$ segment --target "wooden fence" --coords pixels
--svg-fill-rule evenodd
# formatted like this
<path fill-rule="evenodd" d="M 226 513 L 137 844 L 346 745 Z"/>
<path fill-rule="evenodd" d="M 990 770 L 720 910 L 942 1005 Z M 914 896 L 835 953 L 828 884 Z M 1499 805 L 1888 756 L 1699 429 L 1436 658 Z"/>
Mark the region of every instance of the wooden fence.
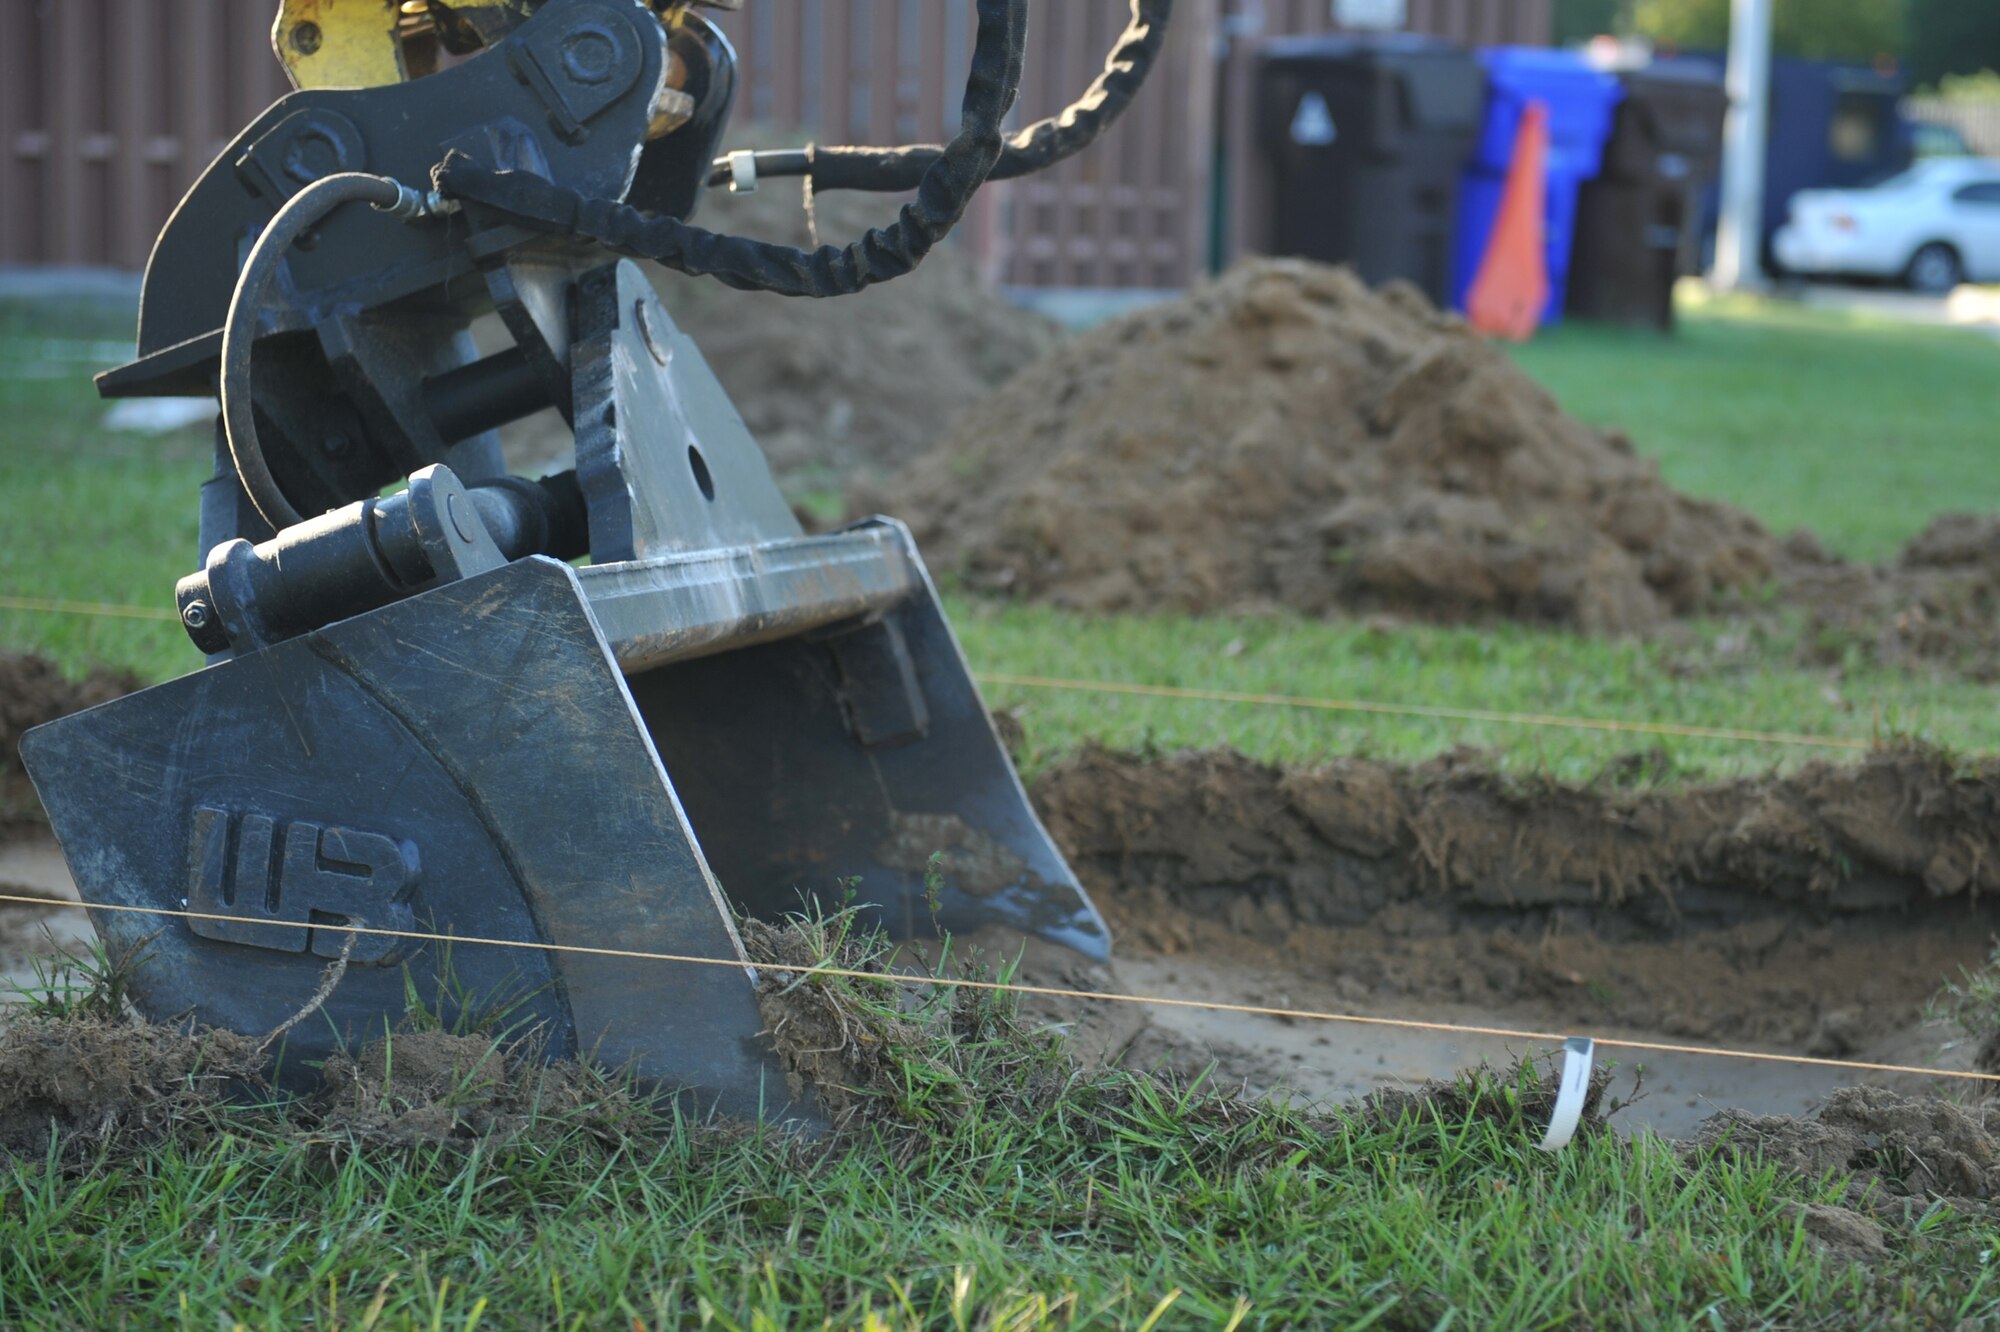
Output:
<path fill-rule="evenodd" d="M 275 0 L 0 0 L 0 264 L 143 265 L 153 237 L 180 196 L 238 129 L 287 88 L 267 42 Z M 1055 171 L 996 190 L 972 235 L 996 278 L 1030 286 L 1172 287 L 1198 273 L 1208 263 L 1212 172 L 1222 110 L 1218 58 L 1226 34 L 1324 31 L 1332 26 L 1329 0 L 1180 0 L 1172 49 L 1157 77 L 1111 140 Z M 724 22 L 742 57 L 745 80 L 738 115 L 837 143 L 937 140 L 951 131 L 969 42 L 969 6 L 960 0 L 755 0 Z M 1088 84 L 1127 13 L 1125 0 L 1038 0 L 1021 113 L 1033 117 L 1053 112 Z M 1471 42 L 1546 41 L 1553 0 L 1407 0 L 1411 27 Z"/>

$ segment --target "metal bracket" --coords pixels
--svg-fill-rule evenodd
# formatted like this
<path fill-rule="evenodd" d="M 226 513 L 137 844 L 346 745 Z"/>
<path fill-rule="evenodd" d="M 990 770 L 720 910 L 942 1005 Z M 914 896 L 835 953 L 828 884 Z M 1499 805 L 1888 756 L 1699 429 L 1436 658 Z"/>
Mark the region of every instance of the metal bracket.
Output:
<path fill-rule="evenodd" d="M 517 78 L 531 89 L 547 110 L 551 126 L 568 142 L 579 142 L 586 136 L 585 126 L 633 86 L 645 68 L 638 37 L 630 20 L 616 10 L 595 6 L 572 6 L 561 25 L 523 31 L 505 44 L 507 59 Z"/>
<path fill-rule="evenodd" d="M 587 274 L 578 283 L 572 356 L 578 478 L 588 503 L 593 556 L 600 563 L 794 538 L 803 533 L 753 437 L 695 343 L 674 324 L 649 281 L 634 263 L 623 261 Z"/>

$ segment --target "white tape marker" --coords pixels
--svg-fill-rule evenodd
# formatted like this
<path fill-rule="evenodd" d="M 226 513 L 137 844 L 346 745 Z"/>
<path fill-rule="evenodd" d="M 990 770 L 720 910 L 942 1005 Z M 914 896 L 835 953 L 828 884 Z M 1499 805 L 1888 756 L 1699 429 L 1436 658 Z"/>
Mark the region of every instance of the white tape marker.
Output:
<path fill-rule="evenodd" d="M 1572 1037 L 1564 1043 L 1564 1062 L 1559 1093 L 1547 1133 L 1539 1145 L 1542 1151 L 1557 1152 L 1571 1141 L 1582 1117 L 1591 1081 L 1594 1058 L 1594 1041 L 1587 1037 Z"/>

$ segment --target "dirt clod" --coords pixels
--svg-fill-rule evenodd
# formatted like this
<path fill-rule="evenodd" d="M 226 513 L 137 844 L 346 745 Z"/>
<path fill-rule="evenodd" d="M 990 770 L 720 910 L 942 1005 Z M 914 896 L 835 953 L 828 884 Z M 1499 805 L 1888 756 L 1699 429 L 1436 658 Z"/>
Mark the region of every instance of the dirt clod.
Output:
<path fill-rule="evenodd" d="M 572 1062 L 544 1063 L 533 1048 L 484 1035 L 412 1030 L 373 1042 L 353 1054 L 337 1054 L 326 1061 L 323 1087 L 313 1104 L 317 1136 L 355 1140 L 371 1146 L 402 1147 L 513 1140 L 538 1128 L 566 1131 L 580 1114 L 611 1123 L 638 1119 L 643 1105 L 600 1073 Z"/>
<path fill-rule="evenodd" d="M 838 1126 L 864 1113 L 894 1078 L 893 1049 L 920 1039 L 918 1025 L 889 1006 L 858 1006 L 847 986 L 804 977 L 793 971 L 767 970 L 761 974 L 757 1001 L 793 1097 L 816 1095 L 827 1118 Z M 830 955 L 806 930 L 746 919 L 739 923 L 746 951 L 752 961 L 766 966 L 805 967 L 831 965 L 847 969 L 867 969 L 869 958 L 860 946 L 836 948 Z"/>
<path fill-rule="evenodd" d="M 1554 1115 L 1562 1082 L 1551 1059 L 1524 1062 L 1505 1072 L 1487 1066 L 1464 1072 L 1454 1079 L 1433 1081 L 1417 1089 L 1385 1089 L 1365 1098 L 1357 1109 L 1363 1124 L 1386 1127 L 1413 1116 L 1448 1123 L 1487 1121 L 1521 1133 L 1543 1130 Z M 1604 1103 L 1613 1079 L 1610 1069 L 1593 1066 L 1576 1134 L 1586 1140 L 1605 1130 L 1608 1120 Z"/>
<path fill-rule="evenodd" d="M 143 687 L 143 682 L 129 672 L 95 671 L 78 681 L 67 678 L 53 662 L 36 655 L 0 650 L 0 838 L 12 829 L 38 821 L 39 806 L 20 766 L 19 739 L 27 730 L 70 713 L 107 702 Z"/>
<path fill-rule="evenodd" d="M 870 1121 L 919 1125 L 947 1120 L 970 1110 L 974 1094 L 1023 1114 L 1058 1092 L 1075 1066 L 1052 1032 L 1035 1030 L 1009 998 L 976 989 L 890 984 L 887 979 L 920 975 L 986 980 L 992 976 L 978 956 L 965 951 L 929 960 L 920 949 L 897 951 L 884 938 L 852 928 L 852 918 L 842 913 L 829 923 L 796 920 L 738 923 L 747 957 L 762 969 L 757 997 L 768 1035 L 795 1097 L 812 1099 L 834 1128 Z M 818 967 L 885 977 L 881 982 L 844 976 L 802 974 L 799 969 Z"/>
<path fill-rule="evenodd" d="M 1802 1178 L 1815 1179 L 1837 1172 L 1854 1172 L 1848 1206 L 1883 1210 L 1883 1203 L 1905 1198 L 1943 1198 L 1985 1203 L 2000 1198 L 2000 1147 L 1996 1147 L 1995 1129 L 2000 1127 L 2000 1112 L 1990 1106 L 1968 1108 L 1939 1097 L 1912 1098 L 1878 1087 L 1854 1087 L 1835 1092 L 1815 1117 L 1752 1116 L 1736 1110 L 1724 1110 L 1704 1122 L 1695 1142 L 1697 1152 L 1720 1150 L 1756 1156 Z"/>
<path fill-rule="evenodd" d="M 1820 1203 L 1794 1203 L 1787 1210 L 1787 1215 L 1798 1219 L 1815 1246 L 1830 1256 L 1863 1263 L 1873 1263 L 1888 1257 L 1889 1252 L 1883 1228 L 1870 1218 L 1844 1207 Z"/>
<path fill-rule="evenodd" d="M 983 588 L 1090 611 L 1387 610 L 1436 619 L 1503 617 L 1613 631 L 1641 629 L 1706 606 L 1717 591 L 1763 582 L 1779 560 L 1779 545 L 1746 513 L 1675 493 L 1623 438 L 1574 421 L 1503 353 L 1405 285 L 1371 291 L 1349 272 L 1298 261 L 1250 260 L 1183 298 L 1107 323 L 1036 363 L 963 418 L 946 442 L 890 483 L 891 510 L 912 520 L 931 560 Z"/>
<path fill-rule="evenodd" d="M 1947 513 L 1938 517 L 1906 545 L 1895 561 L 1881 566 L 1850 564 L 1830 559 L 1788 562 L 1783 577 L 1786 602 L 1806 608 L 1809 631 L 1804 642 L 1809 663 L 1839 665 L 1849 649 L 1859 648 L 1865 657 L 1890 668 L 1926 668 L 1987 682 L 2000 677 L 2000 514 Z"/>
<path fill-rule="evenodd" d="M 71 1152 L 114 1138 L 149 1138 L 200 1111 L 219 1105 L 241 1084 L 258 1080 L 264 1062 L 255 1040 L 223 1031 L 191 1031 L 183 1025 L 147 1023 L 111 1017 L 33 1015 L 12 1016 L 0 1028 L 0 1156 L 45 1153 L 53 1131 Z"/>

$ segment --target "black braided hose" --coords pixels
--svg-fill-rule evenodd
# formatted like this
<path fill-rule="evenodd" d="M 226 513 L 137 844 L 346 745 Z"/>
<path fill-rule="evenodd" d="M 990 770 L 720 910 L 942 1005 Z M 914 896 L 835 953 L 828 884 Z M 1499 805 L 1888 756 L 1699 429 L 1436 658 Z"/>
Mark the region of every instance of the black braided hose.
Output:
<path fill-rule="evenodd" d="M 652 215 L 615 200 L 591 198 L 524 172 L 497 172 L 455 152 L 433 174 L 437 191 L 536 230 L 584 239 L 613 251 L 697 276 L 710 276 L 739 289 L 806 297 L 841 297 L 909 273 L 958 224 L 976 191 L 998 164 L 1006 147 L 1002 127 L 1018 93 L 1024 61 L 1028 0 L 977 0 L 977 36 L 962 109 L 961 129 L 949 145 L 924 159 L 914 184 L 918 198 L 904 207 L 897 221 L 845 247 L 825 246 L 813 251 L 710 232 L 673 217 Z"/>
<path fill-rule="evenodd" d="M 1149 77 L 1164 46 L 1174 0 L 1131 0 L 1131 18 L 1106 58 L 1104 70 L 1080 98 L 1057 115 L 1028 126 L 1009 139 L 988 181 L 1002 181 L 1040 172 L 1091 146 L 1122 116 Z M 916 188 L 922 174 L 945 150 L 936 144 L 891 148 L 822 146 L 753 154 L 758 177 L 809 176 L 815 191 L 903 192 Z M 712 186 L 730 185 L 734 179 L 733 158 L 720 159 L 709 181 Z"/>

